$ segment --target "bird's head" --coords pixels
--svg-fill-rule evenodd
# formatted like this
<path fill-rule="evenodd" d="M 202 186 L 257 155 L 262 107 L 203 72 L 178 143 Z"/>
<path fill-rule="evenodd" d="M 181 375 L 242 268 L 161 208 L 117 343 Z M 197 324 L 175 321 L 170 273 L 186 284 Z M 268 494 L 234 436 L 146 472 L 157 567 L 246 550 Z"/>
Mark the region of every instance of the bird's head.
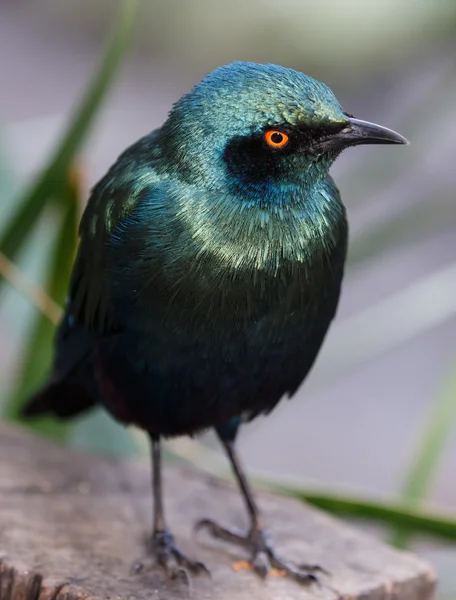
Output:
<path fill-rule="evenodd" d="M 177 171 L 183 177 L 197 183 L 222 186 L 228 183 L 242 189 L 277 183 L 282 184 L 318 180 L 326 175 L 330 166 L 340 152 L 347 147 L 362 144 L 404 144 L 408 141 L 400 135 L 384 127 L 355 119 L 343 110 L 331 90 L 324 84 L 296 71 L 275 65 L 238 62 L 216 69 L 177 102 L 162 129 L 161 143 L 168 167 Z"/>

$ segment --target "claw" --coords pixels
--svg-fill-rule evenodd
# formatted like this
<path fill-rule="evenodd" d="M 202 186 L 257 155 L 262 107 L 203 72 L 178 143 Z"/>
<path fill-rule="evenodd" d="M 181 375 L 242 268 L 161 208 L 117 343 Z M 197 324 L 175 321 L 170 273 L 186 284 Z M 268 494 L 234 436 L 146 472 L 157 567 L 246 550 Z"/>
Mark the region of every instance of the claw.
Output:
<path fill-rule="evenodd" d="M 298 566 L 299 569 L 311 572 L 319 572 L 328 576 L 330 576 L 330 572 L 325 569 L 319 565 L 314 564 L 300 563 Z"/>
<path fill-rule="evenodd" d="M 189 588 L 191 588 L 191 578 L 189 572 L 184 568 L 180 567 L 176 568 L 174 567 L 169 574 L 170 578 L 173 580 L 181 579 L 185 585 Z"/>
<path fill-rule="evenodd" d="M 283 571 L 291 578 L 300 583 L 304 584 L 317 583 L 319 579 L 314 575 L 313 571 L 320 570 L 320 567 L 313 565 L 311 569 L 303 568 L 299 566 L 295 567 L 276 555 L 273 551 L 271 554 L 271 563 L 273 567 L 279 571 Z"/>

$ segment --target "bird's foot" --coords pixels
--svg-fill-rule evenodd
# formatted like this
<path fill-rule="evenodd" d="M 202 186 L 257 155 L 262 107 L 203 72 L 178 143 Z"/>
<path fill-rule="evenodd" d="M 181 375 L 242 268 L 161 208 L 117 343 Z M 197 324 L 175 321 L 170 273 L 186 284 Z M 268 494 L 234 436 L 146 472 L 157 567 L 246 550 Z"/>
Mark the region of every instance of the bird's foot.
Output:
<path fill-rule="evenodd" d="M 190 575 L 195 575 L 204 573 L 210 576 L 210 572 L 204 563 L 191 560 L 175 546 L 173 535 L 167 530 L 158 530 L 153 533 L 151 544 L 151 552 L 153 564 L 158 565 L 162 568 L 170 579 L 181 579 L 191 587 L 191 579 Z M 145 567 L 145 563 L 141 562 L 134 566 L 134 571 L 138 573 L 143 571 Z"/>
<path fill-rule="evenodd" d="M 250 562 L 240 561 L 233 566 L 236 571 L 242 568 L 252 568 L 261 578 L 265 578 L 269 573 L 277 576 L 288 577 L 302 584 L 310 584 L 318 581 L 315 572 L 325 572 L 322 568 L 317 565 L 300 564 L 295 566 L 277 555 L 272 545 L 269 532 L 262 529 L 252 529 L 246 536 L 222 527 L 212 520 L 206 519 L 201 519 L 195 526 L 196 531 L 204 529 L 214 538 L 237 544 L 251 551 L 251 556 Z"/>

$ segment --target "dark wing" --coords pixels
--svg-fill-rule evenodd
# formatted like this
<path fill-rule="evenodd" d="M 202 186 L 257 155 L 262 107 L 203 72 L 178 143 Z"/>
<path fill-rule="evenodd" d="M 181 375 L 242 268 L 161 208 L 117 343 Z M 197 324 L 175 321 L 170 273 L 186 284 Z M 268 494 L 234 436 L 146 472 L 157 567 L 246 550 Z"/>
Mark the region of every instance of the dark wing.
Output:
<path fill-rule="evenodd" d="M 27 404 L 23 410 L 24 415 L 34 415 L 51 412 L 60 417 L 70 417 L 92 407 L 96 402 L 95 394 L 90 392 L 91 361 L 94 347 L 102 339 L 119 333 L 122 327 L 112 309 L 107 278 L 106 252 L 107 240 L 115 228 L 129 217 L 139 201 L 145 185 L 151 184 L 156 177 L 148 160 L 158 131 L 154 131 L 126 150 L 99 183 L 94 187 L 83 215 L 79 229 L 80 243 L 73 271 L 65 314 L 57 333 L 55 357 L 52 373 L 47 383 Z"/>
<path fill-rule="evenodd" d="M 120 327 L 110 308 L 110 301 L 107 280 L 106 247 L 108 239 L 119 224 L 126 222 L 141 200 L 143 190 L 160 181 L 151 166 L 151 154 L 158 129 L 126 150 L 94 189 L 82 218 L 79 230 L 80 244 L 72 278 L 69 309 L 75 321 L 82 324 L 87 330 L 95 332 L 99 335 L 108 335 Z"/>

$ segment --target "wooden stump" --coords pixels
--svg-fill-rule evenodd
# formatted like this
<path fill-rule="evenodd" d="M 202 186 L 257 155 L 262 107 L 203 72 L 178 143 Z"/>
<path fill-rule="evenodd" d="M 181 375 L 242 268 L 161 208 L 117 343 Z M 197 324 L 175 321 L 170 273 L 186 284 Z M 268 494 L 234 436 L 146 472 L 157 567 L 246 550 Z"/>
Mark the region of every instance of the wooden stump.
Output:
<path fill-rule="evenodd" d="M 169 600 L 189 598 L 189 591 L 181 581 L 168 582 L 159 569 L 154 569 L 138 574 L 131 574 L 132 565 L 145 554 L 145 540 L 151 526 L 150 478 L 148 465 L 141 462 L 111 460 L 74 452 L 49 444 L 19 430 L 0 426 L 0 600 Z M 212 516 L 222 523 L 246 528 L 244 509 L 236 489 L 196 472 L 165 465 L 165 505 L 169 523 L 182 550 L 207 564 L 212 572 L 212 578 L 201 576 L 193 578 L 193 598 L 213 600 L 428 600 L 433 597 L 435 578 L 431 568 L 415 556 L 394 550 L 319 511 L 292 500 L 268 494 L 260 494 L 259 501 L 270 524 L 276 546 L 282 554 L 302 561 L 324 565 L 332 576 L 321 575 L 320 584 L 304 588 L 293 582 L 275 576 L 262 581 L 248 571 L 233 572 L 233 561 L 248 557 L 241 550 L 208 538 L 202 532 L 196 541 L 192 534 L 192 523 L 202 516 Z"/>

